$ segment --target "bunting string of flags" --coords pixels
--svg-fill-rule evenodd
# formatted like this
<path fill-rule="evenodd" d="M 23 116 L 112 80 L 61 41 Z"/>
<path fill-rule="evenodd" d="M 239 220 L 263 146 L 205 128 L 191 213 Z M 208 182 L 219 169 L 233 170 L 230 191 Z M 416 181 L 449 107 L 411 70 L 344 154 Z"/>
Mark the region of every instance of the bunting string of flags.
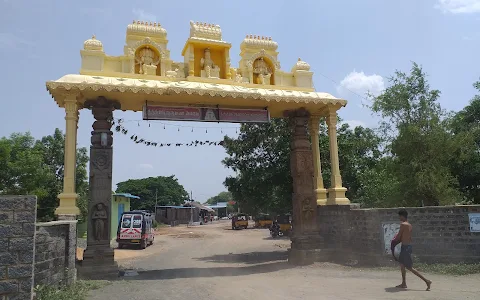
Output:
<path fill-rule="evenodd" d="M 158 147 L 176 147 L 185 146 L 189 147 L 206 146 L 223 146 L 224 142 L 222 141 L 200 141 L 196 140 L 191 142 L 185 143 L 167 143 L 163 142 L 163 143 L 147 140 L 138 136 L 137 134 L 132 134 L 130 137 L 131 140 L 137 144 L 143 144 L 147 146 Z M 124 119 L 118 119 L 113 121 L 113 125 L 116 132 L 121 133 L 125 135 L 129 134 L 129 132 L 122 124 Z"/>

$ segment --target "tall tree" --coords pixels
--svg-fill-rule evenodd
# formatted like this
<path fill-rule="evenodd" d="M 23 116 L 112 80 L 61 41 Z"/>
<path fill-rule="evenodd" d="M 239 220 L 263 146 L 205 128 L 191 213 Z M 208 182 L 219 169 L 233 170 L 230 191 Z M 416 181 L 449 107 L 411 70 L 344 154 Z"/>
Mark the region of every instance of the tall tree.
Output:
<path fill-rule="evenodd" d="M 37 141 L 28 133 L 23 134 L 19 133 L 14 133 L 8 138 L 3 137 L 0 141 L 0 166 L 2 170 L 0 177 L 0 193 L 5 194 L 33 194 L 37 196 L 38 200 L 37 216 L 39 220 L 47 221 L 53 219 L 55 209 L 58 205 L 58 195 L 63 190 L 64 150 L 64 136 L 60 130 L 56 129 L 53 135 L 43 137 L 42 139 Z M 88 187 L 86 168 L 88 158 L 85 147 L 77 149 L 77 163 L 76 184 L 77 192 L 80 196 L 77 204 L 81 207 L 83 202 L 86 202 L 86 191 Z M 86 215 L 86 210 L 82 210 L 82 216 Z"/>
<path fill-rule="evenodd" d="M 393 160 L 393 173 L 403 194 L 398 205 L 412 206 L 450 204 L 459 200 L 459 194 L 456 189 L 457 183 L 450 171 L 449 166 L 450 154 L 455 150 L 457 146 L 446 127 L 445 115 L 438 102 L 440 91 L 436 90 L 431 90 L 426 78 L 426 75 L 418 64 L 414 63 L 409 74 L 398 71 L 389 79 L 390 85 L 381 95 L 373 99 L 372 110 L 384 118 L 381 124 L 384 131 L 390 142 L 388 148 Z"/>
<path fill-rule="evenodd" d="M 166 177 L 162 176 L 139 179 L 132 179 L 118 183 L 116 193 L 130 193 L 140 197 L 140 200 L 131 201 L 131 209 L 147 209 L 152 211 L 155 209 L 156 197 L 159 205 L 180 205 L 189 200 L 189 195 L 182 185 L 178 183 L 178 180 L 173 175 Z"/>
<path fill-rule="evenodd" d="M 480 94 L 475 96 L 465 108 L 454 115 L 451 119 L 450 126 L 456 139 L 456 143 L 461 146 L 452 156 L 452 173 L 458 178 L 460 189 L 464 196 L 465 203 L 475 203 L 480 204 L 480 187 L 479 183 L 480 175 Z M 474 82 L 474 86 L 480 93 L 480 81 Z"/>
<path fill-rule="evenodd" d="M 274 119 L 268 124 L 242 124 L 239 137 L 235 140 L 225 136 L 224 144 L 228 157 L 223 160 L 224 165 L 230 168 L 238 174 L 234 177 L 229 177 L 225 180 L 225 184 L 243 211 L 255 214 L 261 211 L 266 212 L 289 212 L 291 208 L 292 180 L 290 175 L 289 162 L 290 151 L 289 146 L 290 132 L 287 122 L 281 119 Z"/>

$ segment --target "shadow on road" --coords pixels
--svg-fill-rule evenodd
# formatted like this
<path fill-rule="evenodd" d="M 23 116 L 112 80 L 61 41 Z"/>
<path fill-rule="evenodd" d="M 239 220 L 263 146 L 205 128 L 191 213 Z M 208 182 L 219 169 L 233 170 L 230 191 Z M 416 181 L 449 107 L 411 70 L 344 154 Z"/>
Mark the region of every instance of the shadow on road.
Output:
<path fill-rule="evenodd" d="M 274 238 L 270 236 L 263 238 L 265 240 L 290 240 L 290 236 L 286 235 L 282 235 L 284 236 L 278 236 L 275 238 Z"/>
<path fill-rule="evenodd" d="M 238 263 L 255 264 L 271 262 L 278 261 L 286 261 L 288 258 L 288 251 L 272 251 L 270 252 L 255 252 L 236 254 L 215 255 L 206 257 L 198 258 L 194 258 L 194 259 L 202 261 L 214 262 L 219 263 Z"/>
<path fill-rule="evenodd" d="M 184 278 L 218 277 L 229 276 L 242 276 L 254 274 L 267 273 L 294 268 L 294 266 L 282 261 L 283 262 L 278 262 L 242 267 L 225 267 L 203 268 L 188 268 L 168 269 L 158 270 L 138 271 L 139 275 L 138 276 L 125 278 L 125 280 L 160 280 Z"/>

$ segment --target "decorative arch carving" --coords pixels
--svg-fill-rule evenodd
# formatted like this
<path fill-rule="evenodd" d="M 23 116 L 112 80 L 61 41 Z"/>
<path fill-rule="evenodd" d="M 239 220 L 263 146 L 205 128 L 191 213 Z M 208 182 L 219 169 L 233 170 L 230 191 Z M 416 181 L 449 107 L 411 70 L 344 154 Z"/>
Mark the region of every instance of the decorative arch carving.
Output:
<path fill-rule="evenodd" d="M 147 38 L 144 39 L 135 43 L 131 46 L 129 48 L 129 53 L 132 57 L 138 49 L 139 48 L 143 46 L 148 46 L 153 48 L 160 53 L 160 57 L 162 60 L 168 58 L 168 52 L 163 49 L 162 48 L 160 44 L 159 44 L 147 37 Z"/>
<path fill-rule="evenodd" d="M 263 49 L 250 57 L 246 64 L 248 70 L 250 83 L 260 84 L 264 84 L 275 85 L 275 71 L 280 69 L 280 65 L 278 61 L 274 57 L 270 55 Z M 259 72 L 263 74 L 259 74 L 255 69 L 258 67 L 259 60 L 264 61 L 264 65 L 268 65 L 268 72 Z"/>
<path fill-rule="evenodd" d="M 252 55 L 247 62 L 247 66 L 251 71 L 253 68 L 253 64 L 255 61 L 256 60 L 263 57 L 270 61 L 274 66 L 276 70 L 280 69 L 280 63 L 271 55 L 267 53 L 266 52 L 263 48 L 262 50 Z"/>
<path fill-rule="evenodd" d="M 142 45 L 135 50 L 134 55 L 134 73 L 138 74 L 149 75 L 161 75 L 161 53 L 157 49 L 152 46 L 148 45 Z"/>

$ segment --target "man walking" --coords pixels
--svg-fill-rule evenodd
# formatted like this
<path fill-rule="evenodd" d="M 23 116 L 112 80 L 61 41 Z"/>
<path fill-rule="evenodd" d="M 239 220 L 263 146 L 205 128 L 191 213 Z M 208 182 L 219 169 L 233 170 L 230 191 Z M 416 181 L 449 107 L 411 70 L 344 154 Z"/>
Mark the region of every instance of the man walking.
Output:
<path fill-rule="evenodd" d="M 412 253 L 412 247 L 411 243 L 412 233 L 412 225 L 408 221 L 408 214 L 406 210 L 403 209 L 398 212 L 401 223 L 399 231 L 392 242 L 392 254 L 396 260 L 400 263 L 402 278 L 402 283 L 396 287 L 399 288 L 407 288 L 406 281 L 406 269 L 407 269 L 420 278 L 426 283 L 427 287 L 426 291 L 429 291 L 432 283 L 433 282 L 427 279 L 416 270 L 413 268 Z M 398 261 L 394 254 L 394 247 L 401 242 L 401 250 Z"/>

